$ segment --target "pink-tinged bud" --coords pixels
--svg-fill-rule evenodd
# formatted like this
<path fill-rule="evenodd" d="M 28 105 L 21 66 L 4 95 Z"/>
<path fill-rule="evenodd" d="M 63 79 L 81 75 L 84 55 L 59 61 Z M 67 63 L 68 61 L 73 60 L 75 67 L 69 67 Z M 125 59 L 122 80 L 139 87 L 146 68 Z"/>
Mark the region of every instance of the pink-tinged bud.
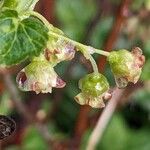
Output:
<path fill-rule="evenodd" d="M 55 42 L 51 42 L 48 47 L 50 48 L 45 51 L 45 55 L 46 59 L 52 63 L 52 64 L 56 64 L 62 61 L 69 60 L 73 59 L 75 55 L 75 46 L 70 42 L 60 39 L 57 39 L 59 40 Z"/>
<path fill-rule="evenodd" d="M 143 54 L 142 56 L 142 50 L 140 48 L 136 47 L 130 52 L 129 51 L 122 49 L 124 50 L 115 51 L 111 52 L 109 56 L 108 55 L 108 60 L 112 71 L 115 77 L 116 83 L 119 88 L 123 88 L 127 86 L 128 82 L 133 82 L 134 84 L 139 80 L 142 70 L 142 68 L 145 62 L 145 58 Z"/>
<path fill-rule="evenodd" d="M 86 75 L 84 78 L 80 79 L 79 84 L 79 88 L 81 89 L 81 93 L 78 94 L 75 98 L 76 101 L 81 105 L 88 105 L 94 108 L 101 108 L 105 106 L 104 102 L 102 101 L 111 99 L 112 94 L 108 92 L 109 88 L 109 84 L 106 78 L 102 74 L 98 73 L 93 73 Z"/>
<path fill-rule="evenodd" d="M 26 91 L 34 91 L 38 94 L 39 93 L 51 93 L 53 87 L 58 88 L 63 88 L 65 86 L 65 82 L 60 79 L 56 73 L 53 68 L 49 63 L 50 62 L 42 60 L 40 61 L 34 61 L 30 63 L 30 64 L 20 71 L 18 75 L 17 76 L 16 80 L 18 84 L 18 86 L 21 90 Z"/>

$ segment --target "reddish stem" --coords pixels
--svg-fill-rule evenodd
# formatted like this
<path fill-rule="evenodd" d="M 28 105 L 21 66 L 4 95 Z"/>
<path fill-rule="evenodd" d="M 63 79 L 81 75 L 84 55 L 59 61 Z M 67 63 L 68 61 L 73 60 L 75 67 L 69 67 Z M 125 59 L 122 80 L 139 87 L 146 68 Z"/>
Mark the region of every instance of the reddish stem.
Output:
<path fill-rule="evenodd" d="M 104 46 L 104 49 L 109 52 L 110 51 L 113 49 L 114 45 L 117 40 L 118 37 L 121 30 L 122 25 L 124 24 L 127 18 L 129 9 L 128 8 L 131 1 L 132 0 L 122 0 L 122 2 L 120 6 L 118 11 L 117 12 L 116 20 L 114 22 L 112 29 Z M 98 62 L 98 66 L 99 70 L 104 71 L 105 66 L 106 62 L 106 57 L 101 57 L 100 55 Z"/>
<path fill-rule="evenodd" d="M 54 7 L 55 9 L 54 4 L 55 0 L 42 0 L 41 2 L 40 0 L 39 10 L 41 13 L 50 23 L 54 23 Z"/>

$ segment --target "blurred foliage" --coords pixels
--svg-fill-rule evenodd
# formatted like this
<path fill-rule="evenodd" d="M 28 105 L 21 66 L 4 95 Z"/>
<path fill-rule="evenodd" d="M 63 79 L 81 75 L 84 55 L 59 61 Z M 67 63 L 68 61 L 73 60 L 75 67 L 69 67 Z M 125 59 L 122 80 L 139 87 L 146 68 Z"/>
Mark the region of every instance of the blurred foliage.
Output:
<path fill-rule="evenodd" d="M 113 117 L 106 131 L 105 132 L 101 142 L 98 144 L 97 149 L 97 150 L 101 149 L 102 150 L 149 150 L 150 146 L 149 140 L 150 136 L 150 129 L 148 128 L 143 128 L 139 130 L 131 129 L 129 127 L 123 118 L 123 116 L 119 114 L 116 113 Z M 82 142 L 80 150 L 84 149 L 83 150 L 85 149 L 87 140 L 91 132 L 89 129 L 85 135 Z"/>
<path fill-rule="evenodd" d="M 26 149 L 30 150 L 32 149 L 36 149 L 39 150 L 37 149 L 45 150 L 49 148 L 47 146 L 46 148 L 46 144 L 45 142 L 37 130 L 33 127 L 29 127 L 27 130 L 23 140 L 22 146 L 24 150 L 28 150 Z"/>
<path fill-rule="evenodd" d="M 99 47 L 102 48 L 104 44 L 104 43 L 106 40 L 111 29 L 113 23 L 113 19 L 112 16 L 109 16 L 101 18 L 101 21 L 99 21 L 95 29 L 94 30 L 94 31 L 91 38 L 91 44 L 95 46 L 95 47 Z"/>
<path fill-rule="evenodd" d="M 63 31 L 72 38 L 76 40 L 79 40 L 84 39 L 84 34 L 86 31 L 86 27 L 88 24 L 89 20 L 93 17 L 95 13 L 96 7 L 95 3 L 93 3 L 93 0 L 72 0 L 74 1 L 66 0 L 57 0 L 56 3 L 56 12 L 59 20 L 62 25 Z"/>
<path fill-rule="evenodd" d="M 7 114 L 8 115 L 11 110 L 11 100 L 9 98 L 9 94 L 5 91 L 1 94 L 0 101 L 0 114 Z"/>

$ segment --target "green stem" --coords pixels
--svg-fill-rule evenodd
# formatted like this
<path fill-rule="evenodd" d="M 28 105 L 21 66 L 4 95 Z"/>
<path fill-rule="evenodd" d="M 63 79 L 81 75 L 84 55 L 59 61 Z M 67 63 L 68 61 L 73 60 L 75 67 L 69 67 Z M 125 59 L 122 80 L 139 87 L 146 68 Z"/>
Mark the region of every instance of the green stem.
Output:
<path fill-rule="evenodd" d="M 78 47 L 78 48 L 83 50 L 83 51 L 88 48 L 90 47 L 88 46 L 86 46 L 78 42 L 72 40 L 68 38 L 61 35 L 55 34 L 57 33 L 50 32 L 50 34 L 57 38 L 61 38 L 60 37 L 67 41 L 71 42 L 72 43 Z M 95 61 L 92 56 L 91 56 L 89 52 L 86 52 L 87 55 L 88 53 L 88 57 L 90 61 L 93 68 L 93 71 L 96 73 L 98 73 L 98 70 L 97 65 Z"/>
<path fill-rule="evenodd" d="M 42 15 L 36 12 L 32 11 L 28 12 L 29 15 L 31 15 L 35 16 L 41 20 L 46 25 L 49 30 L 49 35 L 54 37 L 56 38 L 60 38 L 72 43 L 73 44 L 77 47 L 77 50 L 79 50 L 83 53 L 84 53 L 89 57 L 86 59 L 89 59 L 92 65 L 93 69 L 94 72 L 97 73 L 98 73 L 98 69 L 97 65 L 95 61 L 91 55 L 91 54 L 95 53 L 106 56 L 107 57 L 109 56 L 109 52 L 104 51 L 102 50 L 96 49 L 92 47 L 88 46 L 85 45 L 70 39 L 62 34 L 59 34 L 55 32 L 53 32 L 54 26 L 49 23 Z"/>
<path fill-rule="evenodd" d="M 95 53 L 108 57 L 110 54 L 110 52 L 102 51 L 104 50 L 94 49 L 94 53 Z"/>
<path fill-rule="evenodd" d="M 50 32 L 48 33 L 54 37 L 59 38 L 61 38 L 72 43 L 77 46 L 78 49 L 82 49 L 83 53 L 84 52 L 88 49 L 92 48 L 93 53 L 99 54 L 104 56 L 108 57 L 110 53 L 102 50 L 93 48 L 94 47 L 87 46 L 76 41 L 70 39 L 62 35 L 56 34 L 58 33 Z"/>
<path fill-rule="evenodd" d="M 99 73 L 98 68 L 96 62 L 93 57 L 89 54 L 89 59 L 93 68 L 93 70 L 95 73 Z"/>
<path fill-rule="evenodd" d="M 36 12 L 32 11 L 31 11 L 27 13 L 30 13 L 28 14 L 35 16 L 41 20 L 46 25 L 49 30 L 49 34 L 53 36 L 53 37 L 60 38 L 61 38 L 72 43 L 77 46 L 77 48 L 83 51 L 84 53 L 87 49 L 91 48 L 90 47 L 75 41 L 68 38 L 64 36 L 51 31 L 54 26 L 49 23 L 42 15 Z M 108 57 L 110 53 L 102 50 L 96 49 L 92 47 L 93 53 L 95 53 Z"/>

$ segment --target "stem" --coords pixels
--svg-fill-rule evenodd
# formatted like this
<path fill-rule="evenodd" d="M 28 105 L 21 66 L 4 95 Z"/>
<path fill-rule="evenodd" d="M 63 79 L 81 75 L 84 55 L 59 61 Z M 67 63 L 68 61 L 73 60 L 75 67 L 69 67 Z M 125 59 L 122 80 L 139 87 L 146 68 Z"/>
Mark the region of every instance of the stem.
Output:
<path fill-rule="evenodd" d="M 56 28 L 51 24 L 40 14 L 36 12 L 32 11 L 29 11 L 31 12 L 28 12 L 28 14 L 35 16 L 41 20 L 47 27 L 49 30 L 49 35 L 57 38 L 61 38 L 72 43 L 77 46 L 78 50 L 80 50 L 84 52 L 85 51 L 90 48 L 88 47 L 90 46 L 87 46 L 78 42 L 75 41 L 68 38 L 63 35 L 56 33 L 50 30 L 53 30 L 53 28 Z M 109 56 L 109 52 L 107 52 L 103 50 L 96 49 L 92 47 L 93 53 L 95 53 L 106 56 L 106 57 Z"/>
<path fill-rule="evenodd" d="M 110 55 L 110 52 L 103 51 L 98 49 L 93 50 L 96 52 L 93 52 L 107 57 Z"/>
<path fill-rule="evenodd" d="M 68 41 L 72 43 L 77 46 L 77 48 L 82 50 L 84 53 L 85 49 L 89 49 L 89 46 L 84 45 L 78 42 L 72 40 L 68 38 L 61 35 L 55 34 L 57 33 L 50 32 L 50 34 L 58 38 L 61 38 L 59 37 L 63 38 L 63 39 Z M 98 73 L 98 68 L 96 63 L 92 56 L 91 56 L 89 52 L 86 52 L 86 54 L 87 54 L 90 61 L 92 65 L 93 69 L 94 72 L 97 73 Z M 104 54 L 106 55 L 106 54 L 102 52 L 104 51 L 94 49 L 94 50 L 99 51 Z"/>
<path fill-rule="evenodd" d="M 87 145 L 87 149 L 85 150 L 92 150 L 96 149 L 97 144 L 100 140 L 101 142 L 101 139 L 106 128 L 115 110 L 118 103 L 118 102 L 121 98 L 124 93 L 125 90 L 116 89 L 115 93 L 114 93 L 113 97 L 110 101 L 109 103 L 104 110 L 101 116 L 100 116 L 95 128 L 94 129 L 90 137 Z"/>
<path fill-rule="evenodd" d="M 95 53 L 106 56 L 107 57 L 109 56 L 109 52 L 106 52 L 102 50 L 96 49 L 92 47 L 88 46 L 85 45 L 80 43 L 68 38 L 69 37 L 65 37 L 64 35 L 56 33 L 52 31 L 54 27 L 40 14 L 36 12 L 32 11 L 30 12 L 29 13 L 29 14 L 35 16 L 41 20 L 46 25 L 49 30 L 49 35 L 54 37 L 56 38 L 60 38 L 72 43 L 73 44 L 77 47 L 77 50 L 79 50 L 83 53 L 87 52 L 85 53 L 87 54 L 90 61 L 92 65 L 93 69 L 95 73 L 98 73 L 98 70 L 97 65 L 95 61 L 91 55 L 89 54 L 92 53 L 92 54 Z M 89 49 L 91 49 L 92 52 L 91 53 Z"/>
<path fill-rule="evenodd" d="M 93 70 L 95 73 L 99 73 L 98 68 L 96 62 L 93 57 L 89 54 L 89 59 L 93 68 Z"/>
<path fill-rule="evenodd" d="M 117 12 L 116 15 L 113 26 L 110 33 L 109 33 L 108 37 L 104 46 L 104 50 L 108 51 L 109 52 L 111 51 L 114 46 L 114 44 L 115 44 L 120 33 L 121 29 L 123 25 L 127 19 L 129 14 L 130 14 L 129 11 L 130 11 L 129 8 L 132 3 L 131 4 L 132 0 L 122 0 L 120 5 L 118 11 L 115 12 Z M 99 57 L 98 64 L 99 70 L 105 71 L 104 70 L 105 66 L 107 61 L 106 58 L 102 57 Z"/>
<path fill-rule="evenodd" d="M 102 50 L 93 48 L 94 47 L 87 46 L 76 41 L 70 39 L 62 35 L 60 35 L 56 33 L 50 31 L 49 34 L 57 38 L 61 38 L 72 43 L 77 46 L 77 48 L 82 50 L 83 52 L 89 49 L 90 48 L 92 48 L 93 53 L 95 53 L 108 57 L 110 53 Z"/>
<path fill-rule="evenodd" d="M 130 97 L 133 94 L 138 90 L 142 89 L 144 86 L 144 84 L 139 82 L 135 85 L 131 84 L 128 85 L 128 88 L 124 89 L 117 89 L 119 88 L 114 89 L 113 96 L 111 100 L 108 103 L 106 107 L 103 111 L 100 117 L 99 118 L 97 123 L 94 129 L 89 138 L 88 144 L 87 145 L 87 149 L 85 150 L 92 150 L 96 149 L 97 144 L 100 143 L 100 142 L 103 137 L 105 131 L 108 125 L 108 124 L 112 117 L 117 107 L 120 106 L 124 105 L 126 103 L 131 100 Z"/>

